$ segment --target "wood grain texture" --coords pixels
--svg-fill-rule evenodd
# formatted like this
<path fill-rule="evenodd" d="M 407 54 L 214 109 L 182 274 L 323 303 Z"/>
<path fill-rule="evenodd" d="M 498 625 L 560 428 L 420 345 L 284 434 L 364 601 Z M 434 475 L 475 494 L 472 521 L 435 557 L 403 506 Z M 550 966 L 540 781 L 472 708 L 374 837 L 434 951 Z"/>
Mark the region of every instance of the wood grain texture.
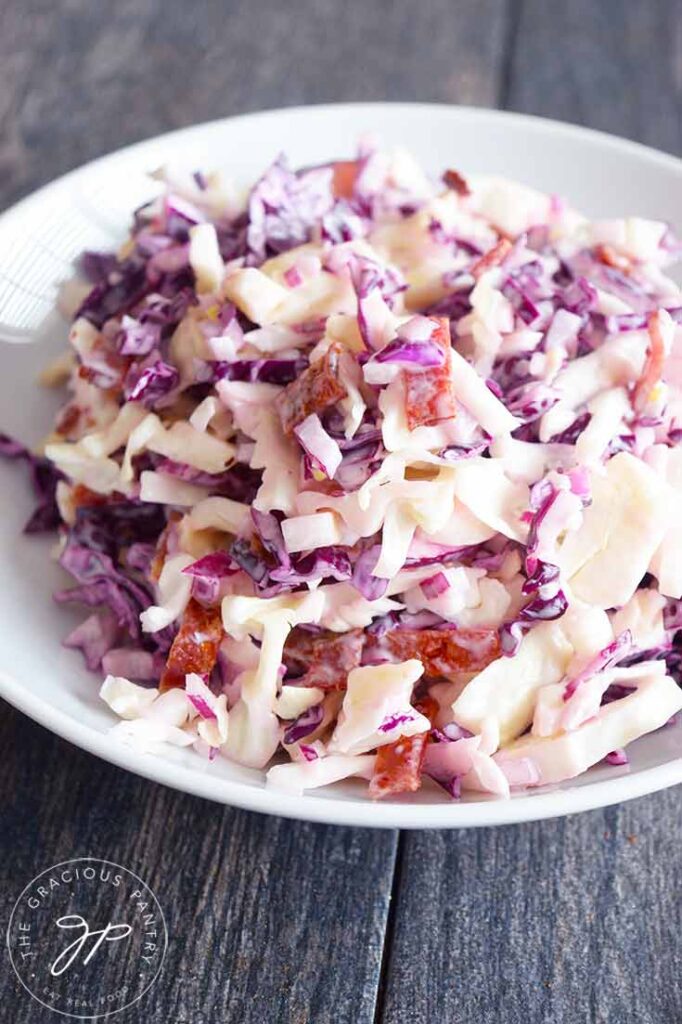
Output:
<path fill-rule="evenodd" d="M 682 905 L 674 879 L 682 872 L 679 832 L 680 794 L 676 789 L 629 804 L 567 819 L 481 832 L 401 835 L 387 968 L 381 992 L 381 1018 L 384 1024 L 414 1024 L 441 1019 L 449 1024 L 613 1024 L 668 1024 L 682 1019 L 682 986 L 680 982 Z M 674 2 L 522 0 L 513 0 L 500 104 L 510 109 L 551 116 L 626 135 L 673 152 L 682 152 L 682 5 Z"/>
<path fill-rule="evenodd" d="M 354 6 L 354 16 L 336 0 L 297 0 L 296 6 L 271 0 L 212 0 L 195 4 L 180 0 L 122 0 L 106 6 L 86 0 L 62 0 L 58 5 L 41 0 L 10 0 L 0 7 L 0 172 L 5 202 L 95 156 L 140 139 L 194 122 L 257 109 L 338 100 L 426 100 L 494 105 L 498 94 L 498 71 L 502 61 L 507 0 L 428 0 L 420 5 L 418 18 L 411 0 L 378 0 Z"/>
<path fill-rule="evenodd" d="M 5 927 L 15 899 L 33 877 L 51 865 L 76 857 L 98 857 L 118 863 L 140 875 L 157 895 L 168 925 L 169 947 L 162 974 L 143 1000 L 124 1015 L 127 1021 L 164 1024 L 334 1024 L 340 1021 L 367 1024 L 373 1020 L 396 846 L 396 833 L 311 825 L 237 811 L 174 792 L 117 769 L 66 744 L 4 705 L 0 728 L 3 793 L 0 890 Z M 20 987 L 5 958 L 0 976 L 0 1007 L 11 1008 L 11 1014 L 0 1018 L 16 1024 L 54 1024 L 55 1015 L 32 1001 Z M 101 979 L 101 991 L 107 991 L 106 970 Z"/>
<path fill-rule="evenodd" d="M 367 1021 L 532 1024 L 665 1024 L 681 1019 L 678 798 L 674 792 L 569 820 L 480 832 L 407 834 L 379 833 L 305 825 L 228 810 L 154 785 L 84 755 L 5 707 L 0 728 L 0 896 L 6 920 L 17 893 L 35 873 L 65 857 L 104 856 L 137 871 L 154 889 L 168 918 L 171 943 L 163 975 L 142 1003 L 120 1019 L 148 1024 L 363 1024 Z M 336 100 L 432 100 L 502 106 L 589 124 L 677 152 L 681 149 L 682 9 L 676 0 L 421 0 L 380 0 L 342 5 L 335 0 L 299 0 L 293 5 L 270 0 L 121 0 L 110 6 L 82 0 L 7 0 L 0 8 L 0 206 L 86 160 L 135 140 L 197 121 L 265 107 Z M 21 1024 L 49 1024 L 58 1018 L 31 1002 L 8 970 L 0 974 L 0 1018 Z"/>
<path fill-rule="evenodd" d="M 0 891 L 7 913 L 25 883 L 39 871 L 63 858 L 102 855 L 136 871 L 153 887 L 168 919 L 171 943 L 163 974 L 143 1002 L 124 1017 L 150 1024 L 322 1024 L 363 1024 L 374 1019 L 397 839 L 395 834 L 302 825 L 229 810 L 169 791 L 94 760 L 5 708 L 0 741 L 0 776 L 2 784 Z M 83 0 L 10 0 L 0 7 L 0 206 L 84 161 L 141 138 L 194 122 L 260 108 L 334 100 L 413 99 L 489 104 L 497 101 L 506 29 L 506 0 L 427 0 L 416 19 L 410 0 L 382 0 L 358 6 L 354 18 L 335 0 L 298 0 L 295 7 L 269 0 L 191 4 L 183 0 L 122 0 L 111 6 Z M 32 1002 L 7 971 L 0 977 L 0 1002 L 16 1024 L 46 1024 L 55 1017 Z"/>
<path fill-rule="evenodd" d="M 674 790 L 619 807 L 554 821 L 482 831 L 407 834 L 401 854 L 389 968 L 383 998 L 384 1024 L 420 1024 L 426 1020 L 482 1024 L 669 1024 L 682 1019 L 682 990 L 679 982 L 682 908 L 675 879 L 682 869 L 678 822 L 680 795 Z"/>
<path fill-rule="evenodd" d="M 516 11 L 513 28 L 514 50 L 509 55 L 508 91 L 503 103 L 510 109 L 557 118 L 614 133 L 678 154 L 682 154 L 682 4 L 674 0 L 570 0 L 514 0 Z"/>

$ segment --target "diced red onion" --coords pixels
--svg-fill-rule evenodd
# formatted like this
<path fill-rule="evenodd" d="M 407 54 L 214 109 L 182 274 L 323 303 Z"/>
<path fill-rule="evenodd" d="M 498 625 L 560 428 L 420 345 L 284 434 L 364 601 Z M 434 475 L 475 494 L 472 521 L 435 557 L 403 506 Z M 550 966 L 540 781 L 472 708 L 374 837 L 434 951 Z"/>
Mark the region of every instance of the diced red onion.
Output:
<path fill-rule="evenodd" d="M 207 720 L 216 720 L 217 718 L 216 714 L 203 697 L 194 693 L 186 693 L 188 699 L 202 719 Z"/>
<path fill-rule="evenodd" d="M 421 581 L 420 586 L 424 594 L 427 599 L 435 599 L 450 588 L 450 584 L 447 578 L 443 572 L 439 572 L 426 579 Z"/>
<path fill-rule="evenodd" d="M 291 288 L 295 288 L 299 286 L 303 283 L 303 278 L 298 268 L 295 265 L 290 267 L 284 272 L 283 277 L 287 285 Z"/>

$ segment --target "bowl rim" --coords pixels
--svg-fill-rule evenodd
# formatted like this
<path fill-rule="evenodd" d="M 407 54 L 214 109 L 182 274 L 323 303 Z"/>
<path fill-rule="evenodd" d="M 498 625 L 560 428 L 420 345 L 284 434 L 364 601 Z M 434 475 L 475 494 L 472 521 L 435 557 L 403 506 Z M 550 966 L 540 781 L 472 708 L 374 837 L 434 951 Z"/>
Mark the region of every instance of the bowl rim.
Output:
<path fill-rule="evenodd" d="M 103 760 L 149 780 L 189 794 L 242 809 L 310 822 L 372 828 L 432 829 L 454 829 L 516 824 L 557 817 L 608 806 L 652 793 L 682 782 L 682 757 L 637 772 L 565 789 L 547 787 L 519 794 L 507 799 L 478 797 L 469 801 L 423 803 L 371 802 L 366 799 L 334 799 L 309 792 L 299 796 L 262 785 L 250 785 L 211 774 L 197 756 L 197 768 L 174 762 L 160 755 L 140 752 L 81 722 L 27 690 L 7 673 L 0 672 L 0 695 L 18 710 L 53 733 Z"/>
<path fill-rule="evenodd" d="M 682 173 L 682 158 L 651 146 L 601 130 L 534 114 L 442 102 L 396 101 L 350 101 L 331 103 L 315 103 L 265 109 L 201 121 L 154 135 L 150 135 L 121 147 L 110 150 L 54 178 L 21 197 L 0 213 L 0 224 L 7 217 L 14 214 L 49 190 L 68 183 L 83 173 L 92 171 L 115 158 L 132 157 L 155 145 L 170 143 L 181 137 L 188 137 L 225 126 L 287 115 L 295 118 L 308 116 L 313 112 L 320 115 L 338 113 L 347 110 L 379 113 L 386 108 L 414 113 L 452 113 L 467 120 L 492 120 L 527 128 L 540 133 L 550 130 L 569 139 L 580 140 L 651 160 L 670 170 Z"/>
<path fill-rule="evenodd" d="M 468 828 L 528 822 L 599 808 L 642 796 L 682 782 L 682 755 L 655 766 L 576 786 L 525 791 L 508 800 L 480 797 L 459 802 L 403 803 L 398 799 L 388 803 L 316 795 L 313 790 L 300 796 L 211 774 L 198 758 L 196 768 L 153 754 L 139 752 L 73 717 L 26 688 L 18 679 L 0 669 L 0 695 L 21 712 L 60 737 L 114 765 L 183 792 L 239 808 L 312 822 L 376 828 Z M 649 161 L 682 176 L 682 158 L 605 132 L 534 115 L 443 103 L 385 102 L 317 103 L 313 104 L 270 109 L 205 121 L 151 136 L 98 157 L 58 177 L 26 195 L 0 214 L 0 229 L 22 216 L 31 206 L 44 200 L 49 192 L 61 188 L 111 162 L 144 156 L 145 151 L 159 145 L 172 145 L 180 140 L 191 140 L 191 135 L 224 129 L 228 125 L 286 117 L 294 119 L 357 111 L 378 116 L 387 109 L 428 115 L 451 115 L 470 121 L 488 121 L 509 124 L 541 134 L 550 133 Z"/>

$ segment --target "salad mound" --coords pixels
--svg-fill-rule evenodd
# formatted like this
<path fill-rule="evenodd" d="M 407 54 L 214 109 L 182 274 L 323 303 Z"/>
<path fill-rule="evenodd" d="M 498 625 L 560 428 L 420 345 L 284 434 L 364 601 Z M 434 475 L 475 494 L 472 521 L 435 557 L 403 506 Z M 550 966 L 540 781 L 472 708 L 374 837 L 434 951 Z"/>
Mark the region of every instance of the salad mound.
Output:
<path fill-rule="evenodd" d="M 58 560 L 74 582 L 53 596 L 91 611 L 64 643 L 81 651 L 88 668 L 105 676 L 100 694 L 120 719 L 113 733 L 137 747 L 192 746 L 200 756 L 267 770 L 267 784 L 295 793 L 359 775 L 375 799 L 437 784 L 455 799 L 466 789 L 498 794 L 573 778 L 597 763 L 626 764 L 629 742 L 662 726 L 681 709 L 680 664 L 682 636 L 682 294 L 663 270 L 680 251 L 666 224 L 635 218 L 589 221 L 560 199 L 502 179 L 464 176 L 452 168 L 434 182 L 405 154 L 367 147 L 354 159 L 293 171 L 281 156 L 243 197 L 218 175 L 157 172 L 159 195 L 135 213 L 131 235 L 116 254 L 85 252 L 78 268 L 88 283 L 72 284 L 71 352 L 51 373 L 68 386 L 68 398 L 39 457 L 3 436 L 0 454 L 29 463 L 41 502 L 26 529 L 59 529 Z"/>

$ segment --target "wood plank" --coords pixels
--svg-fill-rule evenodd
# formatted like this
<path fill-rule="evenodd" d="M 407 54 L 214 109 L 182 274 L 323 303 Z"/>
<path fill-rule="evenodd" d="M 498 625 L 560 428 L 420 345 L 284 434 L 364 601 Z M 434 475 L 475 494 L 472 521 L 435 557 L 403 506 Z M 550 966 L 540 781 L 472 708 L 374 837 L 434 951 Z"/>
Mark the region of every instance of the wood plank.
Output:
<path fill-rule="evenodd" d="M 8 910 L 23 885 L 41 869 L 64 858 L 89 855 L 110 858 L 138 872 L 154 889 L 168 918 L 171 942 L 163 974 L 140 1007 L 148 1024 L 353 1022 L 359 1024 L 373 1019 L 396 846 L 396 834 L 320 827 L 255 816 L 206 803 L 140 780 L 69 747 L 6 707 L 0 735 L 0 777 L 4 780 L 0 882 Z M 486 0 L 454 9 L 449 0 L 428 0 L 415 16 L 414 5 L 384 0 L 364 5 L 353 18 L 336 0 L 299 0 L 295 8 L 275 2 L 186 4 L 185 0 L 126 0 L 100 8 L 82 0 L 49 6 L 42 0 L 14 0 L 0 7 L 0 201 L 3 205 L 78 164 L 124 144 L 186 124 L 258 108 L 333 100 L 412 99 L 491 104 L 495 101 L 504 42 L 506 0 Z M 0 999 L 16 1024 L 42 1024 L 55 1018 L 29 999 L 9 971 L 0 979 Z"/>
<path fill-rule="evenodd" d="M 682 871 L 678 791 L 668 791 L 625 805 L 567 819 L 480 832 L 414 833 L 401 838 L 390 950 L 381 998 L 380 1019 L 387 1024 L 414 1024 L 426 1020 L 444 1020 L 451 1024 L 546 1024 L 663 1024 L 682 1019 L 682 987 L 679 976 L 682 907 L 674 881 Z M 500 103 L 508 108 L 568 120 L 626 135 L 674 152 L 682 151 L 680 52 L 682 6 L 673 2 L 655 2 L 523 0 L 512 3 L 506 70 L 500 82 Z"/>
<path fill-rule="evenodd" d="M 41 871 L 65 859 L 92 856 L 116 862 L 140 875 L 155 892 L 166 918 L 170 942 L 162 974 L 130 1018 L 156 1024 L 287 1024 L 352 1022 L 364 1024 L 373 1020 L 396 845 L 396 833 L 312 825 L 242 812 L 174 792 L 126 773 L 70 746 L 3 704 L 0 726 L 1 773 L 3 793 L 0 883 L 7 919 L 13 903 L 27 883 Z M 13 1024 L 51 1024 L 55 1015 L 31 1000 L 8 968 L 0 973 L 0 1005 L 10 1007 Z M 107 991 L 106 966 L 98 984 L 98 991 Z"/>
<path fill-rule="evenodd" d="M 618 807 L 550 822 L 480 831 L 408 834 L 402 851 L 394 930 L 381 1020 L 388 1024 L 417 1024 L 427 1020 L 461 1024 L 546 1024 L 663 1024 L 682 1019 L 682 991 L 679 978 L 682 912 L 676 881 L 682 871 L 678 792 L 673 790 Z"/>
<path fill-rule="evenodd" d="M 181 0 L 126 0 L 100 8 L 85 0 L 49 6 L 42 0 L 15 0 L 0 7 L 0 172 L 5 202 L 94 157 L 124 144 L 191 123 L 261 108 L 347 100 L 422 100 L 494 104 L 504 41 L 506 0 L 485 0 L 454 6 L 450 0 L 432 0 L 420 6 L 417 17 L 412 3 L 378 0 L 362 5 L 353 17 L 338 0 L 298 0 L 296 7 L 276 2 L 241 3 L 218 0 L 193 5 Z"/>
<path fill-rule="evenodd" d="M 567 120 L 627 137 L 681 155 L 682 151 L 682 5 L 676 0 L 602 0 L 598 4 L 590 0 L 520 0 L 513 20 L 514 51 L 510 58 L 509 87 L 502 103 L 506 108 Z"/>

